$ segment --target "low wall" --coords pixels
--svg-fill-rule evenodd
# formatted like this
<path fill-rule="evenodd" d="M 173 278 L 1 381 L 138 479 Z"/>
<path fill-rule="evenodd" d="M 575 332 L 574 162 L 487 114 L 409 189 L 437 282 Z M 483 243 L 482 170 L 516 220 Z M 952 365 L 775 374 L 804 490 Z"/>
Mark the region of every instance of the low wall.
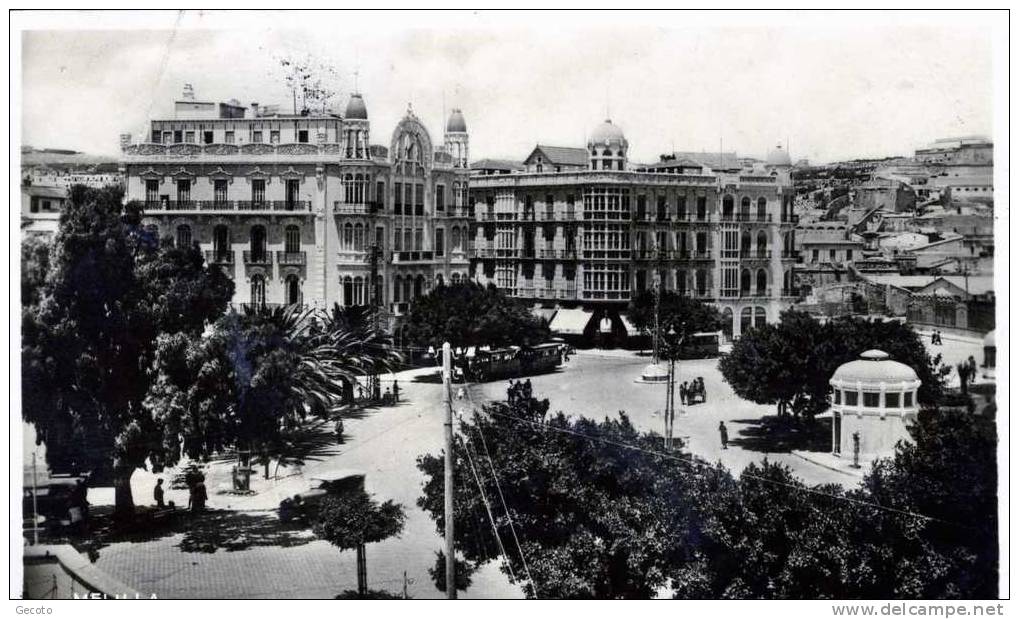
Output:
<path fill-rule="evenodd" d="M 23 563 L 26 595 L 34 598 L 61 599 L 85 598 L 112 599 L 149 599 L 150 595 L 145 595 L 117 580 L 96 567 L 70 545 L 39 545 L 24 547 Z"/>
<path fill-rule="evenodd" d="M 943 339 L 951 339 L 970 342 L 973 341 L 982 342 L 987 332 L 983 332 L 966 328 L 954 327 L 911 321 L 909 323 L 916 331 L 929 340 L 931 333 L 935 330 L 940 330 Z"/>

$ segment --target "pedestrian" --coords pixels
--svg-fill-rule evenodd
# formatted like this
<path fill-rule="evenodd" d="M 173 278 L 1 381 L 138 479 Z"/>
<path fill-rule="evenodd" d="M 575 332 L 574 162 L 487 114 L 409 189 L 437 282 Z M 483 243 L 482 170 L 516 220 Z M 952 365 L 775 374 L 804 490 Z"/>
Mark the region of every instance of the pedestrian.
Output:
<path fill-rule="evenodd" d="M 394 402 L 399 403 L 399 395 L 400 391 L 397 380 L 394 378 L 393 385 L 393 396 Z"/>
<path fill-rule="evenodd" d="M 932 332 L 931 337 L 931 344 L 933 345 L 937 345 L 938 343 L 938 332 L 935 328 Z"/>
<path fill-rule="evenodd" d="M 388 405 L 392 403 L 392 399 L 393 397 L 391 393 L 390 388 L 386 387 L 383 397 L 383 403 Z"/>
<path fill-rule="evenodd" d="M 706 390 L 702 376 L 697 378 L 698 384 L 698 388 L 704 404 L 707 400 L 706 394 Z"/>
<path fill-rule="evenodd" d="M 680 386 L 679 393 L 680 391 L 680 399 L 682 405 L 687 405 L 688 395 L 688 386 L 685 380 Z"/>
<path fill-rule="evenodd" d="M 158 478 L 155 487 L 153 491 L 153 495 L 157 508 L 161 509 L 165 507 L 164 500 L 163 478 Z"/>
<path fill-rule="evenodd" d="M 727 449 L 728 439 L 728 434 L 727 429 L 724 422 L 719 422 L 719 431 L 722 449 Z"/>
<path fill-rule="evenodd" d="M 195 486 L 194 493 L 193 510 L 196 512 L 200 512 L 204 510 L 208 496 L 204 482 L 204 478 L 201 478 Z"/>

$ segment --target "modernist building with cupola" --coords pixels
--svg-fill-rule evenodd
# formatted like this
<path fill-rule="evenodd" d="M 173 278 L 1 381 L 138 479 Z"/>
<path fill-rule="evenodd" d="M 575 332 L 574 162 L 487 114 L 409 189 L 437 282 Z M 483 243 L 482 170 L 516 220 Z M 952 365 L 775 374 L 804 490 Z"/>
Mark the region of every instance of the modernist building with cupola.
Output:
<path fill-rule="evenodd" d="M 735 153 L 669 153 L 653 164 L 636 164 L 629 159 L 630 144 L 619 126 L 607 119 L 592 130 L 585 149 L 538 144 L 520 165 L 493 164 L 490 159 L 473 166 L 470 193 L 474 204 L 472 274 L 480 283 L 493 283 L 512 296 L 552 312 L 552 329 L 562 334 L 590 335 L 608 319 L 617 338 L 636 335 L 624 311 L 632 296 L 659 283 L 663 288 L 717 305 L 723 316 L 723 333 L 734 338 L 752 326 L 775 320 L 797 298 L 792 271 L 796 261 L 790 156 L 779 146 L 763 161 L 747 167 Z"/>
<path fill-rule="evenodd" d="M 375 302 L 395 315 L 404 313 L 410 301 L 441 281 L 456 282 L 469 276 L 468 134 L 463 114 L 455 109 L 448 118 L 441 144 L 436 142 L 410 106 L 390 135 L 386 146 L 375 144 L 365 98 L 359 93 L 351 94 L 344 113 L 303 111 L 291 114 L 281 113 L 278 107 L 199 101 L 190 89 L 174 104 L 174 118 L 151 120 L 149 133 L 134 143 L 129 135 L 122 135 L 122 173 L 126 179 L 126 199 L 143 202 L 146 229 L 181 246 L 199 246 L 208 262 L 219 266 L 235 280 L 235 304 L 366 305 Z"/>

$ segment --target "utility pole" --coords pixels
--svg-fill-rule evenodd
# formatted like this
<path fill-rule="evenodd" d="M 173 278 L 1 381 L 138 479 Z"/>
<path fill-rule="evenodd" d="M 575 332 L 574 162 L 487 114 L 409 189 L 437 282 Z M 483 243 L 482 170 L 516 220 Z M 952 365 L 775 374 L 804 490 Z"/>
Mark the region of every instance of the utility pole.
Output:
<path fill-rule="evenodd" d="M 450 343 L 445 342 L 442 347 L 442 359 L 443 401 L 445 409 L 445 421 L 444 425 L 445 435 L 444 498 L 444 508 L 446 571 L 446 587 L 447 599 L 456 599 L 454 531 L 453 442 L 451 385 L 452 366 Z"/>
<path fill-rule="evenodd" d="M 37 503 L 37 492 L 38 488 L 37 483 L 36 452 L 33 452 L 32 457 L 32 478 L 33 482 L 32 495 L 33 517 L 33 545 L 38 545 L 38 539 L 39 521 Z"/>

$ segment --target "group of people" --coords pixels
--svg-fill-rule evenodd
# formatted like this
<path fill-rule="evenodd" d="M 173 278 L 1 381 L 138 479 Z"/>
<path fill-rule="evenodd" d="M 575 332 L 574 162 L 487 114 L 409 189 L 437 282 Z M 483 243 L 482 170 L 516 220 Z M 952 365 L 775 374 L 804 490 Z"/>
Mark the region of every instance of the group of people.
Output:
<path fill-rule="evenodd" d="M 189 493 L 188 510 L 195 514 L 204 511 L 208 496 L 205 484 L 205 477 L 202 473 L 195 471 L 190 471 L 184 475 Z M 165 490 L 163 485 L 164 481 L 162 478 L 157 478 L 153 493 L 153 498 L 157 509 L 163 509 L 168 507 L 173 508 L 175 503 L 165 501 Z"/>
<path fill-rule="evenodd" d="M 931 335 L 931 341 L 932 345 L 937 345 L 939 346 L 943 344 L 941 334 L 941 330 L 935 329 Z"/>
<path fill-rule="evenodd" d="M 689 382 L 683 382 L 679 388 L 681 404 L 686 405 L 693 405 L 695 397 L 699 396 L 702 402 L 707 402 L 706 391 L 702 377 L 698 377 Z"/>

